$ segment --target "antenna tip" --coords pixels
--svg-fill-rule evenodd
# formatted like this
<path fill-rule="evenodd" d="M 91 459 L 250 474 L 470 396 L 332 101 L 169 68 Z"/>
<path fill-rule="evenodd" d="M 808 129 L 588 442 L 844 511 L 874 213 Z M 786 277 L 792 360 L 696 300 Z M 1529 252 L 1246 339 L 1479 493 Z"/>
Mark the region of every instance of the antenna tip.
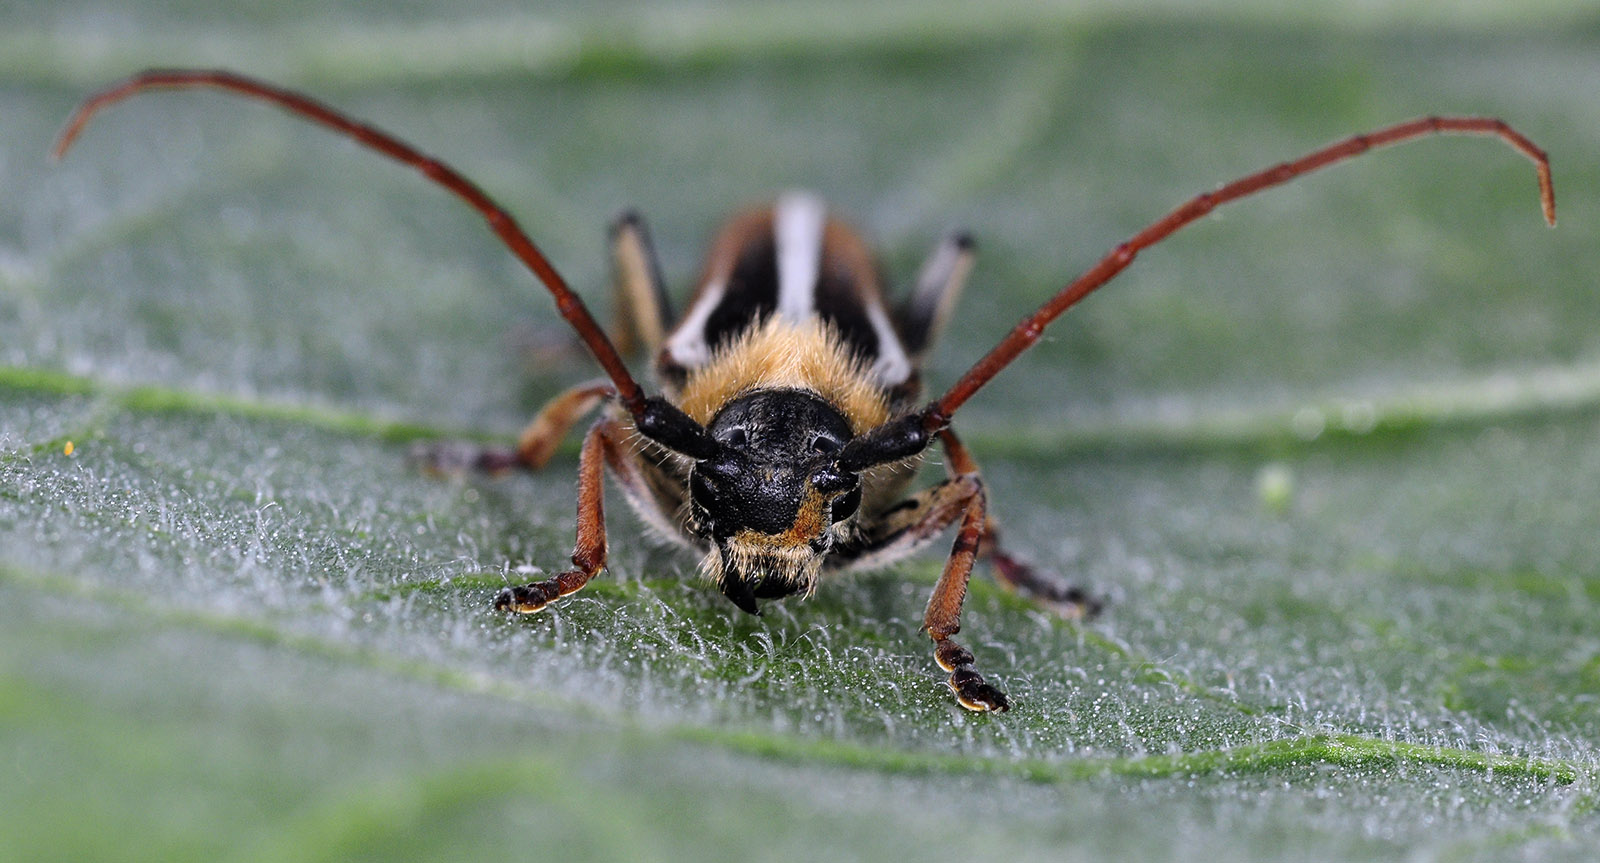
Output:
<path fill-rule="evenodd" d="M 1541 205 L 1544 217 L 1550 227 L 1555 227 L 1557 223 L 1555 197 L 1552 177 L 1547 161 L 1540 161 L 1538 176 Z"/>
<path fill-rule="evenodd" d="M 87 120 L 87 114 L 81 107 L 69 120 L 57 137 L 50 150 L 50 157 L 53 163 L 61 161 L 74 142 L 81 131 Z"/>

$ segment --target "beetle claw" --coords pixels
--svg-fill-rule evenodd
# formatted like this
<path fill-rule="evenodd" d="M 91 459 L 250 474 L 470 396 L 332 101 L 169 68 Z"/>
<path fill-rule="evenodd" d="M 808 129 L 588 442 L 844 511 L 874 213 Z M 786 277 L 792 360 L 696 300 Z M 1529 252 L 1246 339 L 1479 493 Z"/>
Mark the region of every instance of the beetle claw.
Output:
<path fill-rule="evenodd" d="M 975 712 L 1004 712 L 1010 709 L 1009 701 L 1005 693 L 985 681 L 981 674 L 968 665 L 957 668 L 953 671 L 948 682 L 958 701 L 962 707 Z"/>
<path fill-rule="evenodd" d="M 987 682 L 974 666 L 974 656 L 965 648 L 947 637 L 936 640 L 936 660 L 941 667 L 950 672 L 948 684 L 962 707 L 975 712 L 1005 712 L 1010 708 L 1009 701 L 1004 692 Z"/>
<path fill-rule="evenodd" d="M 570 570 L 549 579 L 524 585 L 508 587 L 500 591 L 493 600 L 493 607 L 496 611 L 526 614 L 541 611 L 554 601 L 579 589 L 588 579 L 588 575 L 579 570 Z"/>
<path fill-rule="evenodd" d="M 496 611 L 528 614 L 543 610 L 555 597 L 543 589 L 545 582 L 506 588 L 499 592 L 494 599 L 493 606 Z"/>

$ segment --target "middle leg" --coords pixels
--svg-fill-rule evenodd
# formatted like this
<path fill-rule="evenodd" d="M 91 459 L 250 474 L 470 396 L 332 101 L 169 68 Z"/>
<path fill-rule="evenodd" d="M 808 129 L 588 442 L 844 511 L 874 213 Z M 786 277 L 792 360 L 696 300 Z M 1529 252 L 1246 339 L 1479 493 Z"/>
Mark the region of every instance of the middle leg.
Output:
<path fill-rule="evenodd" d="M 609 463 L 625 487 L 631 491 L 640 484 L 624 448 L 624 431 L 618 422 L 608 417 L 596 422 L 585 436 L 580 456 L 578 478 L 576 542 L 570 559 L 574 568 L 542 581 L 506 588 L 495 597 L 493 604 L 496 610 L 529 613 L 541 610 L 557 599 L 578 591 L 606 566 L 608 553 L 604 512 L 604 467 Z"/>

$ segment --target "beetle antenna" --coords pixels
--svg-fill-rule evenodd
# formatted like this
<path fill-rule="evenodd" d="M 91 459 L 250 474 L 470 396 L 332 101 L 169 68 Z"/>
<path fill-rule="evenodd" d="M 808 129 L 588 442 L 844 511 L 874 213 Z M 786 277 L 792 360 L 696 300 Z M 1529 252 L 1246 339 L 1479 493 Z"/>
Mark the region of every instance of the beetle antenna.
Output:
<path fill-rule="evenodd" d="M 1535 163 L 1544 218 L 1552 227 L 1556 224 L 1554 192 L 1548 158 L 1532 141 L 1499 119 L 1478 117 L 1430 116 L 1359 134 L 1314 151 L 1294 161 L 1281 163 L 1191 198 L 1118 246 L 1021 322 L 1000 343 L 976 363 L 941 397 L 920 411 L 921 424 L 929 435 L 947 426 L 954 412 L 982 387 L 1039 339 L 1045 327 L 1068 309 L 1125 270 L 1139 252 L 1154 245 L 1217 207 L 1381 147 L 1439 133 L 1497 136 Z"/>
<path fill-rule="evenodd" d="M 562 316 L 569 322 L 616 387 L 617 397 L 641 427 L 663 425 L 690 450 L 704 450 L 704 431 L 682 425 L 687 418 L 662 414 L 671 406 L 658 398 L 647 398 L 607 336 L 584 304 L 542 252 L 506 210 L 481 189 L 450 166 L 419 151 L 390 134 L 348 116 L 308 96 L 229 71 L 188 69 L 154 69 L 140 72 L 89 97 L 74 111 L 53 147 L 53 157 L 61 158 L 94 115 L 104 108 L 148 89 L 214 88 L 277 105 L 288 112 L 328 128 L 397 161 L 413 167 L 430 180 L 452 192 L 484 217 L 490 228 L 551 293 Z"/>

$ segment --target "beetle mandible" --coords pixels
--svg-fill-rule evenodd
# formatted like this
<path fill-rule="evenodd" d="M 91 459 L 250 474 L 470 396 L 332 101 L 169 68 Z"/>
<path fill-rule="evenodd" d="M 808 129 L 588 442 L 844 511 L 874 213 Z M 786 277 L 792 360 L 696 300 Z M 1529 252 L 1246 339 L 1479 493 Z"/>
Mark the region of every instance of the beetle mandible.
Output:
<path fill-rule="evenodd" d="M 412 167 L 471 205 L 542 284 L 606 374 L 604 379 L 575 387 L 551 400 L 524 430 L 515 448 L 431 448 L 424 455 L 434 466 L 460 465 L 488 471 L 542 468 L 567 432 L 595 407 L 609 406 L 583 437 L 578 466 L 577 535 L 571 569 L 548 579 L 503 590 L 494 600 L 495 609 L 531 613 L 579 590 L 607 565 L 603 486 L 606 467 L 645 521 L 703 554 L 702 571 L 738 608 L 758 614 L 758 601 L 813 592 L 827 571 L 887 564 L 931 542 L 948 527 L 958 526 L 953 547 L 925 610 L 923 626 L 959 703 L 972 711 L 1007 710 L 1008 698 L 975 669 L 973 655 L 954 640 L 971 570 L 980 555 L 990 560 L 1000 582 L 1064 614 L 1092 612 L 1095 601 L 1053 575 L 1037 572 L 1000 549 L 978 466 L 950 426 L 957 409 L 1039 338 L 1049 323 L 1126 268 L 1137 254 L 1223 204 L 1380 147 L 1440 132 L 1497 136 L 1535 163 L 1545 221 L 1555 225 L 1554 195 L 1547 154 L 1498 118 L 1431 115 L 1351 137 L 1194 196 L 1116 247 L 1023 320 L 940 396 L 922 404 L 921 366 L 948 318 L 972 264 L 972 242 L 956 233 L 940 242 L 902 303 L 889 304 L 866 244 L 811 196 L 795 194 L 734 217 L 715 238 L 696 292 L 682 315 L 674 317 L 643 219 L 627 213 L 613 225 L 611 242 L 625 324 L 619 339 L 651 350 L 658 394 L 649 395 L 628 370 L 618 347 L 510 214 L 458 171 L 390 135 L 297 92 L 224 70 L 148 70 L 98 92 L 80 104 L 54 146 L 59 159 L 98 110 L 148 89 L 213 88 L 274 104 Z M 945 450 L 946 480 L 907 497 L 914 469 L 935 441 Z"/>

